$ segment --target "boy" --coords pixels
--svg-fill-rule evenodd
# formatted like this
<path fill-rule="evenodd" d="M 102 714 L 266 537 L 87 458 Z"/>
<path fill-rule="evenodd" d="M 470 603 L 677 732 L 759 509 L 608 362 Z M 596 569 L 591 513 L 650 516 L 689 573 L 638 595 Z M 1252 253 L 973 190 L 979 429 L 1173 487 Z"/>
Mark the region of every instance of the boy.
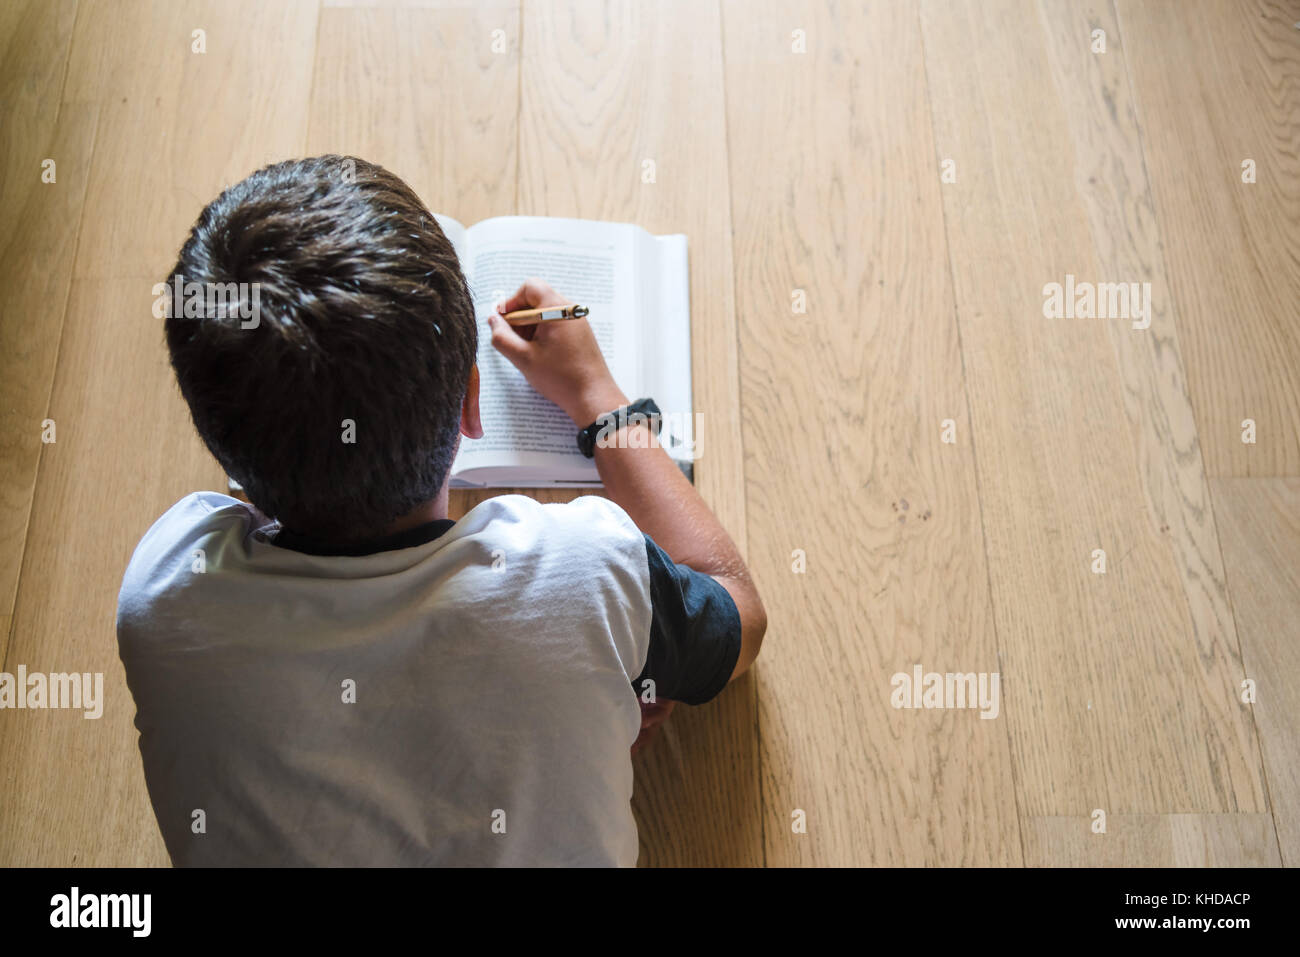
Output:
<path fill-rule="evenodd" d="M 362 160 L 329 156 L 271 165 L 226 191 L 204 210 L 182 249 L 168 286 L 221 284 L 222 301 L 169 301 L 164 332 L 178 383 L 205 444 L 253 504 L 205 491 L 181 499 L 144 535 L 124 575 L 116 623 L 151 801 L 175 865 L 635 865 L 638 850 L 629 752 L 641 732 L 643 699 L 651 727 L 675 701 L 706 702 L 753 663 L 766 627 L 764 607 L 730 538 L 637 416 L 616 421 L 647 434 L 598 443 L 593 454 L 607 495 L 547 506 L 521 495 L 489 498 L 455 523 L 447 518 L 448 472 L 461 437 L 480 438 L 474 307 L 453 249 L 424 205 L 398 177 Z M 505 311 L 566 302 L 546 285 L 531 279 L 489 319 L 492 344 L 582 429 L 630 402 L 612 380 L 586 320 L 556 322 L 526 338 L 498 316 Z"/>

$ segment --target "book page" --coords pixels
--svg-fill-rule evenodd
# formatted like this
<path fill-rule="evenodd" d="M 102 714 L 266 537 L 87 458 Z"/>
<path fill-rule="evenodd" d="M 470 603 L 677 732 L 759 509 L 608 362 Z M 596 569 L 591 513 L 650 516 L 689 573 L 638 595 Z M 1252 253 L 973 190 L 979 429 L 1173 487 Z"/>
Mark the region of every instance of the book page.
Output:
<path fill-rule="evenodd" d="M 562 410 L 536 393 L 519 372 L 492 347 L 486 317 L 498 301 L 510 295 L 530 276 L 546 280 L 563 296 L 590 309 L 588 320 L 614 377 L 624 391 L 635 394 L 641 387 L 641 337 L 637 314 L 640 294 L 634 250 L 637 228 L 631 225 L 541 217 L 500 217 L 483 221 L 467 229 L 469 276 L 479 328 L 480 407 L 485 437 L 478 440 L 464 439 L 453 469 L 458 478 L 471 482 L 483 479 L 471 473 L 480 469 L 510 469 L 531 480 L 547 482 L 598 481 L 594 463 L 580 454 L 575 443 L 576 428 Z"/>
<path fill-rule="evenodd" d="M 693 406 L 691 364 L 691 333 L 687 236 L 680 234 L 653 236 L 638 229 L 637 244 L 638 269 L 641 280 L 639 316 L 641 329 L 640 351 L 642 391 L 656 400 L 661 412 L 660 442 L 689 476 L 696 456 L 696 418 Z"/>

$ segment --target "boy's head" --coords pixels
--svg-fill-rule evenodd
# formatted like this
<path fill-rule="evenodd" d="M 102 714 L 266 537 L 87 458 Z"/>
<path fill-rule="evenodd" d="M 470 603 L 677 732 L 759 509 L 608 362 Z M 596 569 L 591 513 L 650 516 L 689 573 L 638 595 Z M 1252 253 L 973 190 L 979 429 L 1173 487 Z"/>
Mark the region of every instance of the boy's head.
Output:
<path fill-rule="evenodd" d="M 270 165 L 228 189 L 201 212 L 168 280 L 170 302 L 164 329 L 173 367 L 198 432 L 229 475 L 242 484 L 252 504 L 294 531 L 324 540 L 346 542 L 376 537 L 392 521 L 439 495 L 457 447 L 461 410 L 478 344 L 470 293 L 451 244 L 419 198 L 404 182 L 381 167 L 350 157 L 325 156 Z M 198 306 L 192 294 L 214 289 Z M 184 289 L 183 302 L 171 293 Z"/>

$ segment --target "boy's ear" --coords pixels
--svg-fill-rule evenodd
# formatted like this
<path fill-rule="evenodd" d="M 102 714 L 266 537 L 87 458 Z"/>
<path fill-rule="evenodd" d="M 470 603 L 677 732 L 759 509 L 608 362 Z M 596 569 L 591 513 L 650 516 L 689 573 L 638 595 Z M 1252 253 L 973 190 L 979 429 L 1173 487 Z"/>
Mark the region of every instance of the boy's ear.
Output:
<path fill-rule="evenodd" d="M 479 400 L 479 374 L 476 363 L 471 367 L 465 396 L 462 403 L 462 410 L 460 430 L 462 435 L 471 439 L 477 439 L 482 438 L 483 434 L 480 415 Z"/>

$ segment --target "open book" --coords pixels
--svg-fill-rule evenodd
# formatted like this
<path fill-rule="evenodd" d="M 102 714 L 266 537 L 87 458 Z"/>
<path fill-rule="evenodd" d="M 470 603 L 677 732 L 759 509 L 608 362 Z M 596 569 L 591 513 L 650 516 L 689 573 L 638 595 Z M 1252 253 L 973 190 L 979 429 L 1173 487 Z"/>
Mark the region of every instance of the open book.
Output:
<path fill-rule="evenodd" d="M 577 426 L 555 405 L 535 392 L 522 375 L 492 347 L 486 318 L 498 301 L 511 296 L 529 276 L 545 280 L 563 296 L 590 309 L 588 319 L 616 383 L 631 399 L 652 396 L 663 413 L 660 442 L 690 478 L 695 446 L 692 407 L 687 239 L 683 234 L 655 237 L 636 225 L 546 217 L 495 217 L 467 227 L 441 214 L 435 217 L 454 246 L 470 286 L 479 326 L 480 403 L 484 437 L 478 440 L 463 439 L 451 471 L 452 487 L 581 487 L 601 484 L 593 460 L 583 457 L 576 445 Z"/>

